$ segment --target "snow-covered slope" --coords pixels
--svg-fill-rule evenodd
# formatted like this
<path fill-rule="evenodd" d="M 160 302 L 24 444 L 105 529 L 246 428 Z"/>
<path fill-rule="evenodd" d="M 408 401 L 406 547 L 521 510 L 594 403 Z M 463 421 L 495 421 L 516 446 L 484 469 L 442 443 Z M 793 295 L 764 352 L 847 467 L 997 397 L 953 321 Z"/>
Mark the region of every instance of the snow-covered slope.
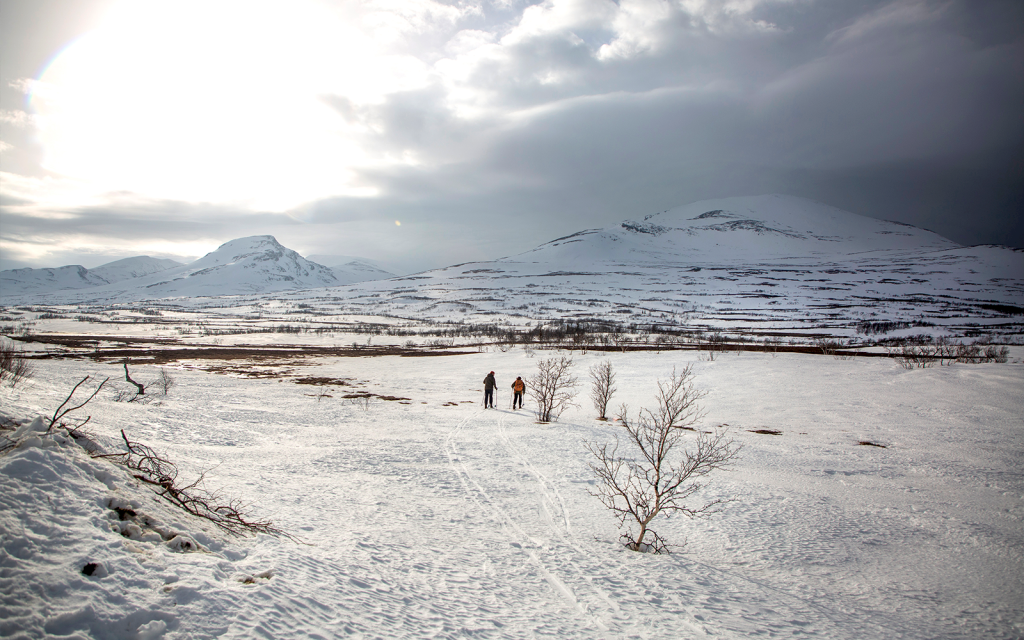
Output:
<path fill-rule="evenodd" d="M 702 201 L 603 229 L 588 230 L 555 240 L 525 253 L 493 261 L 463 264 L 378 283 L 362 283 L 342 290 L 346 311 L 441 319 L 453 317 L 470 321 L 494 320 L 496 316 L 542 319 L 600 319 L 634 323 L 693 324 L 742 332 L 777 328 L 832 329 L 853 326 L 857 321 L 889 320 L 946 323 L 953 317 L 998 319 L 1024 311 L 1024 251 L 998 246 L 962 247 L 934 233 L 902 224 L 867 218 L 798 197 L 769 195 Z"/>
<path fill-rule="evenodd" d="M 806 199 L 777 195 L 738 197 L 696 202 L 645 217 L 641 221 L 627 220 L 611 228 L 583 231 L 548 243 L 534 250 L 506 260 L 522 261 L 571 262 L 582 260 L 589 262 L 624 261 L 639 262 L 680 261 L 723 262 L 745 262 L 754 259 L 798 257 L 819 257 L 830 259 L 843 255 L 899 250 L 936 250 L 958 248 L 957 244 L 934 233 L 903 224 L 865 217 Z"/>
<path fill-rule="evenodd" d="M 9 295 L 37 292 L 47 292 L 96 287 L 144 276 L 182 265 L 174 260 L 152 258 L 148 256 L 138 256 L 108 263 L 92 269 L 88 269 L 79 265 L 72 265 L 56 268 L 28 268 L 0 271 L 0 294 Z"/>
<path fill-rule="evenodd" d="M 340 284 L 350 284 L 360 282 L 386 279 L 396 277 L 393 273 L 386 271 L 367 263 L 359 261 L 353 261 L 348 263 L 337 265 L 330 268 Z"/>
<path fill-rule="evenodd" d="M 56 291 L 94 287 L 109 283 L 99 276 L 93 274 L 87 269 L 80 265 L 70 265 L 57 268 L 25 268 L 0 271 L 0 294 L 4 297 L 26 293 L 48 291 Z"/>
<path fill-rule="evenodd" d="M 708 476 L 709 485 L 686 503 L 723 498 L 722 510 L 708 519 L 657 516 L 651 526 L 672 544 L 688 544 L 671 555 L 641 555 L 623 549 L 617 521 L 592 493 L 597 485 L 586 443 L 611 443 L 624 435 L 618 423 L 599 421 L 586 401 L 564 413 L 556 425 L 537 424 L 531 397 L 524 412 L 507 410 L 510 380 L 536 370 L 539 360 L 520 349 L 431 358 L 291 358 L 271 376 L 220 375 L 183 363 L 172 391 L 149 405 L 117 403 L 107 388 L 77 414 L 93 416 L 87 430 L 110 451 L 123 451 L 120 431 L 178 465 L 184 485 L 206 469 L 205 484 L 308 543 L 271 538 L 235 539 L 178 510 L 108 459 L 91 459 L 67 438 L 39 433 L 70 388 L 87 375 L 118 379 L 118 362 L 46 358 L 30 385 L 0 388 L 0 447 L 22 429 L 22 445 L 0 456 L 0 635 L 13 638 L 150 639 L 340 638 L 738 640 L 752 638 L 827 640 L 1019 639 L 1024 631 L 1023 479 L 1024 367 L 1018 364 L 962 365 L 905 371 L 888 359 L 745 353 L 702 363 L 695 352 L 574 353 L 576 376 L 610 358 L 617 373 L 615 403 L 652 407 L 654 384 L 691 363 L 708 412 L 702 428 L 726 423 L 743 450 L 734 467 Z M 357 388 L 411 399 L 358 404 L 344 398 L 354 386 L 337 386 L 323 399 L 292 382 L 308 375 L 348 379 Z M 498 410 L 482 410 L 478 382 L 489 369 L 498 371 Z M 139 380 L 154 380 L 159 368 L 141 363 L 131 370 Z"/>
<path fill-rule="evenodd" d="M 312 261 L 329 266 L 340 284 L 351 284 L 364 281 L 379 280 L 395 277 L 395 273 L 389 271 L 374 261 L 362 257 L 339 255 L 318 255 L 310 255 L 306 258 Z"/>
<path fill-rule="evenodd" d="M 100 276 L 107 282 L 111 284 L 160 272 L 168 269 L 185 266 L 181 263 L 168 259 L 159 259 L 146 256 L 138 256 L 108 263 L 90 270 L 90 273 Z"/>

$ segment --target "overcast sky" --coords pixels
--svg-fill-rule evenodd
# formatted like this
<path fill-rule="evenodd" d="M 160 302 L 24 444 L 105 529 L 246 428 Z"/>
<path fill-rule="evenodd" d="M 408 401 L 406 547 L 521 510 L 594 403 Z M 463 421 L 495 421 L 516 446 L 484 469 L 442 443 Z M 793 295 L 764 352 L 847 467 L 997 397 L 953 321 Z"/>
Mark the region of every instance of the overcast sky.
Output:
<path fill-rule="evenodd" d="M 191 260 L 236 237 L 269 233 L 302 254 L 358 254 L 404 272 L 519 253 L 568 232 L 604 226 L 705 198 L 776 193 L 807 197 L 857 213 L 926 227 L 962 244 L 1024 244 L 1024 3 L 1019 0 L 926 1 L 784 0 L 369 0 L 335 1 L 177 0 L 165 2 L 94 0 L 0 0 L 0 267 L 83 265 L 90 267 L 135 254 Z"/>

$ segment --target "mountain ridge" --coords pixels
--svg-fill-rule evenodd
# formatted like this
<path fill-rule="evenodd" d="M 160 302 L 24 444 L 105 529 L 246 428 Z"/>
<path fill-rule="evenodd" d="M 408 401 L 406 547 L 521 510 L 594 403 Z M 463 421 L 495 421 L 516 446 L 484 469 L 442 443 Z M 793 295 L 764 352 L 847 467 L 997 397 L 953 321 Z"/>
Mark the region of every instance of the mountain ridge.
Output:
<path fill-rule="evenodd" d="M 183 306 L 204 306 L 212 298 L 235 296 L 234 306 L 273 300 L 317 308 L 321 315 L 382 316 L 420 322 L 540 322 L 593 321 L 631 324 L 658 322 L 681 327 L 693 322 L 738 332 L 830 330 L 883 318 L 956 326 L 961 334 L 982 331 L 971 326 L 1005 326 L 1005 331 L 1020 332 L 1019 323 L 1005 321 L 1024 305 L 1024 252 L 999 246 L 964 247 L 937 234 L 908 225 L 866 218 L 809 200 L 776 194 L 702 201 L 598 229 L 588 229 L 552 240 L 526 252 L 489 261 L 470 262 L 389 279 L 344 284 L 324 266 L 304 259 L 266 235 L 230 241 L 195 263 L 124 283 L 43 296 L 22 296 L 36 303 L 108 303 L 163 299 Z"/>
<path fill-rule="evenodd" d="M 112 284 L 126 280 L 147 275 L 182 265 L 174 260 L 153 258 L 149 256 L 136 256 L 118 260 L 89 269 L 81 265 L 69 265 L 53 268 L 23 268 L 0 271 L 0 289 L 5 295 L 23 293 L 53 291 L 88 288 Z"/>

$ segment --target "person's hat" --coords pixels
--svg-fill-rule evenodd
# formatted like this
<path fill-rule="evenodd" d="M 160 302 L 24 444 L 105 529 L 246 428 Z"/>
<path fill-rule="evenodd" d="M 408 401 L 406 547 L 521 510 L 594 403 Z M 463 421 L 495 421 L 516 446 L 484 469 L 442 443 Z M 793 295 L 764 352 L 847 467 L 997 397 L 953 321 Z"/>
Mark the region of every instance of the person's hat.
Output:
<path fill-rule="evenodd" d="M 494 371 L 490 371 L 490 373 L 492 376 L 495 372 Z"/>
<path fill-rule="evenodd" d="M 517 376 L 517 380 L 521 379 L 521 376 Z"/>

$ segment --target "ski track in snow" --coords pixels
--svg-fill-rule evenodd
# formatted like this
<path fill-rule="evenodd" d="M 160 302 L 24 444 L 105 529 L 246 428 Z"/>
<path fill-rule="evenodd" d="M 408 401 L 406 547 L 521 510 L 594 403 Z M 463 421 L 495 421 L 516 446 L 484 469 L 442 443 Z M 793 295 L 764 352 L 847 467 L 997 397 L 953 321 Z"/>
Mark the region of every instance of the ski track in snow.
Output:
<path fill-rule="evenodd" d="M 474 477 L 457 447 L 456 438 L 459 434 L 474 417 L 479 418 L 483 414 L 476 414 L 459 422 L 446 439 L 447 450 L 450 464 L 458 477 L 468 497 L 483 511 L 488 511 L 496 524 L 505 532 L 509 533 L 510 545 L 521 550 L 540 572 L 557 594 L 580 613 L 585 613 L 572 590 L 548 568 L 537 552 L 543 548 L 543 543 L 527 534 L 483 487 Z M 516 486 L 522 488 L 521 480 L 516 482 Z"/>
<path fill-rule="evenodd" d="M 721 632 L 756 635 L 767 630 L 777 632 L 785 630 L 830 638 L 855 637 L 869 630 L 873 635 L 904 634 L 900 623 L 886 616 L 860 611 L 845 613 L 832 611 L 809 600 L 732 571 L 716 568 L 678 554 L 667 560 L 696 585 L 714 593 L 703 598 L 703 611 L 735 615 L 738 608 L 749 625 L 718 628 L 716 624 L 702 622 L 708 615 L 695 617 L 677 592 L 679 575 L 656 580 L 634 578 L 634 582 L 617 580 L 610 573 L 608 559 L 586 549 L 573 538 L 571 523 L 558 487 L 529 460 L 544 456 L 538 449 L 525 454 L 513 440 L 508 427 L 509 419 L 522 418 L 521 414 L 508 415 L 504 410 L 479 411 L 461 420 L 444 439 L 449 462 L 469 498 L 480 510 L 489 512 L 494 522 L 508 535 L 511 546 L 522 551 L 545 578 L 553 592 L 579 615 L 592 636 L 627 637 L 652 633 L 651 637 L 711 637 Z M 533 494 L 537 499 L 536 513 L 551 537 L 542 538 L 532 533 L 539 523 L 518 522 L 493 494 L 504 492 L 519 502 Z M 459 438 L 472 430 L 473 437 L 466 440 L 479 452 L 491 452 L 470 462 L 468 451 L 458 449 Z M 495 432 L 502 449 L 487 444 L 487 428 Z M 514 487 L 516 491 L 488 490 L 482 484 Z M 625 594 L 626 611 L 615 601 L 614 592 Z M 666 627 L 665 604 L 670 604 L 671 631 Z M 488 474 L 473 473 L 472 468 L 489 468 Z M 520 508 L 513 511 L 521 516 L 530 510 Z M 611 592 L 598 585 L 609 585 Z"/>

